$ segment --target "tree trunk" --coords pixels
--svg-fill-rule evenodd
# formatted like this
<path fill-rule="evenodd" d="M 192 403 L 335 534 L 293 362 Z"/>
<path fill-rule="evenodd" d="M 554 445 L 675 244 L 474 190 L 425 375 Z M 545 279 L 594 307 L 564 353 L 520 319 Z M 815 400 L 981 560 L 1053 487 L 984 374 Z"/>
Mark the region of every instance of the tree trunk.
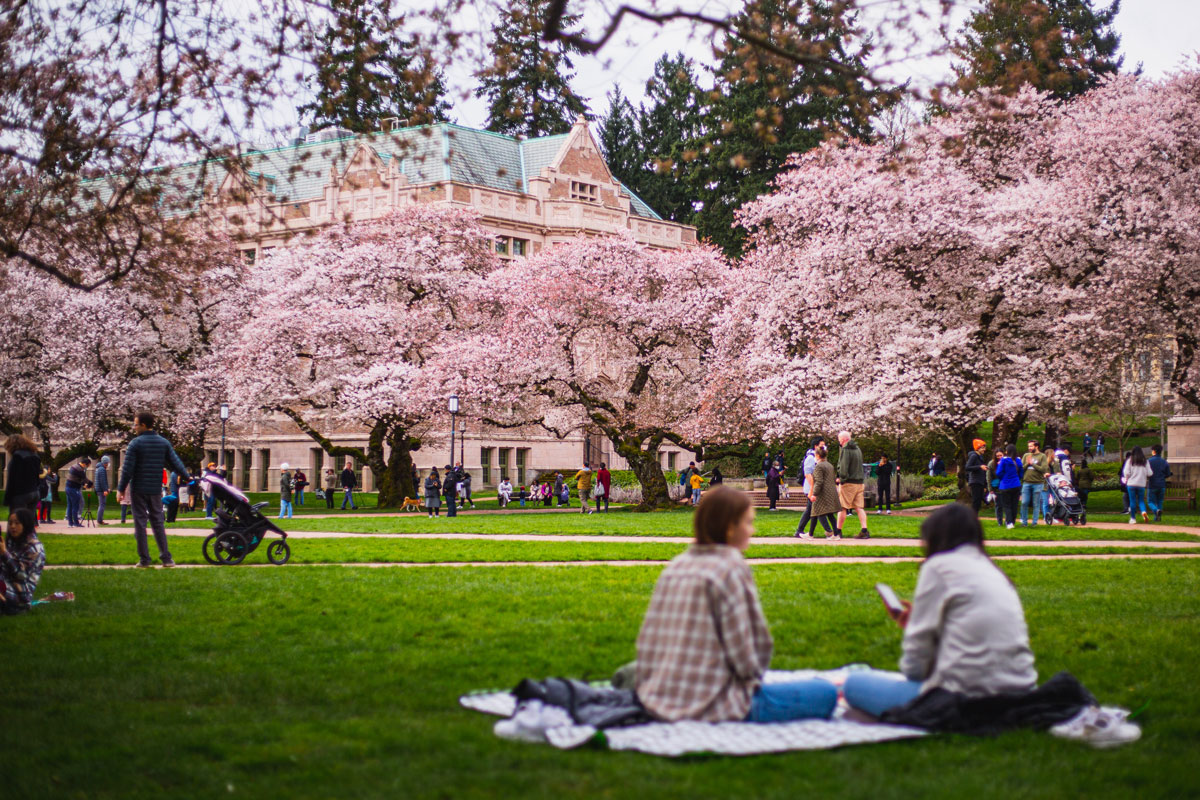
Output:
<path fill-rule="evenodd" d="M 1046 422 L 1044 430 L 1044 434 L 1042 443 L 1042 449 L 1048 451 L 1052 451 L 1058 447 L 1061 442 L 1067 435 L 1069 430 L 1064 426 L 1060 427 L 1056 422 Z"/>
<path fill-rule="evenodd" d="M 1020 412 L 1009 417 L 1005 416 L 999 416 L 995 418 L 993 428 L 993 449 L 999 449 L 1004 450 L 1008 444 L 1018 445 L 1017 439 L 1027 420 L 1028 416 L 1027 412 Z M 1019 445 L 1016 449 L 1021 452 Z"/>
<path fill-rule="evenodd" d="M 618 452 L 626 459 L 639 482 L 642 492 L 642 501 L 636 510 L 647 511 L 670 506 L 671 502 L 666 480 L 658 458 L 658 443 L 654 442 L 650 449 L 643 450 L 638 442 L 630 443 L 614 439 L 610 439 L 616 447 Z"/>
<path fill-rule="evenodd" d="M 958 501 L 969 504 L 971 500 L 971 495 L 967 482 L 966 459 L 973 449 L 972 444 L 976 437 L 977 425 L 973 424 L 967 427 L 958 429 L 954 432 L 955 452 L 955 459 L 958 466 L 957 484 L 958 488 Z"/>
<path fill-rule="evenodd" d="M 412 478 L 413 462 L 411 454 L 416 441 L 411 438 L 405 430 L 397 427 L 392 429 L 387 437 L 389 452 L 385 463 L 382 454 L 382 447 L 379 448 L 378 462 L 372 461 L 372 469 L 376 476 L 378 507 L 399 507 L 404 499 L 411 498 L 417 499 L 416 489 Z M 375 451 L 373 447 L 370 453 L 374 456 Z"/>

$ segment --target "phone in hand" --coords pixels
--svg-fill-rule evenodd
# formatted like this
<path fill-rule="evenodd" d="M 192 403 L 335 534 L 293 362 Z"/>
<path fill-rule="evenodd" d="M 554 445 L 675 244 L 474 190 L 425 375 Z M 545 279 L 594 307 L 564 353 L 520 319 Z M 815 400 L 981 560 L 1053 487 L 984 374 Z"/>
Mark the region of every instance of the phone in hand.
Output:
<path fill-rule="evenodd" d="M 876 583 L 875 588 L 886 608 L 890 616 L 895 619 L 903 612 L 904 608 L 896 592 L 888 585 L 884 583 Z"/>

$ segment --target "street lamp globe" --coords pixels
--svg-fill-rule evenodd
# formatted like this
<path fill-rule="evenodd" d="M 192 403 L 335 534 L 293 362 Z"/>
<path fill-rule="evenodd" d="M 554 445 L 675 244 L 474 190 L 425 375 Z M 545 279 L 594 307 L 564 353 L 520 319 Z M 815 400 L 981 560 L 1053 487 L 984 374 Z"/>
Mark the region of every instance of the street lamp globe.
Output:
<path fill-rule="evenodd" d="M 220 419 L 224 420 L 228 420 L 230 416 L 230 408 L 228 403 L 222 403 L 220 406 Z"/>
<path fill-rule="evenodd" d="M 459 409 L 459 400 L 458 395 L 454 394 L 449 397 L 449 410 L 452 414 L 456 414 Z"/>

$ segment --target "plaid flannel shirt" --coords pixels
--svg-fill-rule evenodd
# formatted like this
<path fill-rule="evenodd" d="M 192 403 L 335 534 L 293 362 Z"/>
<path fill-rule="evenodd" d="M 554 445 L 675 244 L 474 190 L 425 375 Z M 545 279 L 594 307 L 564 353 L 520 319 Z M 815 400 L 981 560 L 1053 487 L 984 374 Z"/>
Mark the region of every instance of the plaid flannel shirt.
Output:
<path fill-rule="evenodd" d="M 693 544 L 685 553 L 675 558 L 660 576 L 637 640 L 637 695 L 647 710 L 662 720 L 741 721 L 749 713 L 751 698 L 770 662 L 773 644 L 749 567 L 738 550 L 730 546 Z"/>

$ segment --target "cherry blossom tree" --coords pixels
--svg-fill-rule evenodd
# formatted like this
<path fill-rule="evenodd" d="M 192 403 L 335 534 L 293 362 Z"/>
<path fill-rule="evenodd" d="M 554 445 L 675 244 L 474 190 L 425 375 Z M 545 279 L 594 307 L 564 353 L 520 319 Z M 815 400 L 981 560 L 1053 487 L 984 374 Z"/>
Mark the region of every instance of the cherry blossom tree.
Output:
<path fill-rule="evenodd" d="M 370 466 L 378 482 L 380 507 L 396 505 L 413 492 L 411 452 L 421 446 L 421 435 L 444 410 L 444 396 L 433 374 L 446 369 L 442 353 L 465 333 L 464 326 L 474 318 L 470 301 L 496 263 L 490 238 L 472 211 L 413 205 L 376 220 L 339 225 L 261 260 L 253 269 L 247 288 L 257 301 L 252 318 L 244 327 L 228 362 L 234 395 L 242 405 L 285 416 L 332 456 L 358 457 Z M 366 448 L 335 445 L 330 434 L 346 425 L 364 425 L 370 430 Z"/>
<path fill-rule="evenodd" d="M 645 508 L 670 502 L 659 460 L 659 447 L 671 441 L 703 459 L 723 454 L 708 432 L 720 428 L 726 406 L 713 400 L 705 390 L 705 375 L 712 369 L 714 321 L 737 288 L 734 268 L 709 247 L 685 251 L 657 251 L 639 245 L 630 237 L 580 238 L 502 267 L 477 298 L 480 329 L 458 342 L 451 361 L 458 368 L 457 388 L 488 411 L 479 415 L 486 424 L 504 427 L 539 426 L 561 437 L 578 430 L 601 432 L 628 463 L 641 484 Z M 506 287 L 500 296 L 493 285 Z"/>

